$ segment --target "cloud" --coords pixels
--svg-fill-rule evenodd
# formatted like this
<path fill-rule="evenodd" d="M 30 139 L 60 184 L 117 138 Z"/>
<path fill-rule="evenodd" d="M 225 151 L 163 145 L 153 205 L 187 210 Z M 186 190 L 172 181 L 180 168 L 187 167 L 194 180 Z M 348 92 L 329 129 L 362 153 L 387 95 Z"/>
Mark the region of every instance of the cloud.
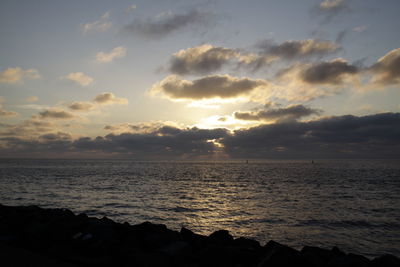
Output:
<path fill-rule="evenodd" d="M 17 84 L 22 84 L 24 81 L 24 79 L 38 79 L 41 77 L 37 69 L 31 69 L 23 70 L 22 68 L 16 67 L 14 68 L 8 68 L 1 72 L 0 73 L 0 82 L 2 83 Z"/>
<path fill-rule="evenodd" d="M 114 134 L 128 133 L 141 134 L 148 134 L 153 133 L 164 127 L 170 127 L 178 129 L 181 128 L 177 123 L 166 121 L 168 122 L 162 121 L 155 121 L 157 122 L 153 122 L 131 123 L 125 123 L 114 125 L 107 125 L 103 128 L 108 131 L 109 131 Z"/>
<path fill-rule="evenodd" d="M 101 63 L 105 63 L 113 61 L 115 59 L 124 57 L 126 55 L 127 49 L 124 47 L 121 46 L 113 48 L 109 53 L 104 52 L 100 52 L 96 54 L 96 61 Z"/>
<path fill-rule="evenodd" d="M 126 12 L 129 12 L 127 13 L 131 12 L 137 8 L 137 6 L 133 4 L 134 5 L 130 5 L 130 6 L 126 8 Z"/>
<path fill-rule="evenodd" d="M 181 13 L 175 13 L 169 12 L 163 13 L 154 18 L 149 19 L 145 20 L 137 20 L 128 25 L 124 26 L 123 30 L 127 32 L 134 33 L 150 39 L 155 39 L 164 37 L 172 33 L 187 27 L 190 26 L 200 26 L 209 25 L 214 19 L 213 13 L 196 10 L 191 10 Z"/>
<path fill-rule="evenodd" d="M 92 84 L 93 84 L 94 80 L 93 78 L 89 76 L 82 72 L 73 72 L 61 78 L 64 79 L 69 80 L 73 82 L 82 86 L 88 86 Z"/>
<path fill-rule="evenodd" d="M 359 71 L 359 67 L 349 64 L 345 60 L 341 59 L 335 59 L 328 62 L 320 62 L 310 65 L 301 71 L 301 79 L 305 82 L 312 84 L 329 84 L 338 85 L 343 83 L 344 76 L 357 74 Z"/>
<path fill-rule="evenodd" d="M 332 18 L 342 13 L 349 12 L 351 11 L 347 0 L 324 0 L 317 5 L 316 10 L 319 15 L 321 15 L 325 16 L 324 23 L 331 22 Z"/>
<path fill-rule="evenodd" d="M 181 75 L 190 74 L 206 74 L 221 69 L 222 66 L 227 63 L 233 58 L 238 56 L 239 54 L 235 51 L 231 49 L 222 47 L 215 47 L 209 44 L 205 44 L 200 46 L 189 48 L 185 50 L 181 50 L 174 54 L 170 62 L 169 71 L 172 73 Z"/>
<path fill-rule="evenodd" d="M 13 124 L 3 125 L 2 130 L 0 130 L 0 137 L 16 137 L 26 139 L 31 139 L 40 135 L 46 132 L 50 132 L 56 130 L 56 125 L 52 121 L 44 120 L 37 116 L 34 117 L 17 124 Z"/>
<path fill-rule="evenodd" d="M 340 58 L 329 61 L 325 61 L 312 63 L 295 64 L 286 69 L 280 71 L 277 75 L 278 78 L 285 77 L 295 80 L 300 80 L 308 84 L 316 84 L 335 85 L 339 85 L 344 83 L 346 77 L 351 76 L 358 74 L 360 70 L 357 66 L 349 64 L 348 62 L 343 59 Z"/>
<path fill-rule="evenodd" d="M 106 92 L 96 96 L 93 101 L 98 104 L 102 105 L 117 104 L 127 104 L 128 102 L 129 101 L 125 98 L 120 98 L 116 97 L 113 93 Z"/>
<path fill-rule="evenodd" d="M 167 69 L 170 73 L 181 75 L 193 74 L 198 75 L 208 74 L 212 72 L 218 71 L 224 66 L 229 65 L 232 67 L 249 67 L 254 71 L 262 67 L 278 60 L 287 60 L 304 59 L 314 57 L 320 57 L 334 53 L 342 49 L 339 44 L 328 41 L 313 39 L 288 41 L 279 44 L 275 44 L 270 40 L 266 40 L 260 41 L 256 46 L 258 53 L 247 52 L 242 49 L 234 49 L 223 47 L 218 47 L 206 44 L 181 50 L 174 54 L 171 58 Z"/>
<path fill-rule="evenodd" d="M 171 99 L 176 99 L 199 100 L 217 98 L 223 99 L 241 97 L 259 88 L 266 88 L 270 85 L 267 81 L 259 79 L 242 78 L 238 78 L 227 75 L 212 75 L 203 77 L 192 81 L 184 80 L 180 77 L 175 75 L 170 75 L 160 82 L 157 83 L 151 88 L 150 93 L 154 95 L 159 93 Z"/>
<path fill-rule="evenodd" d="M 53 109 L 47 109 L 39 113 L 39 118 L 46 119 L 58 119 L 63 120 L 75 118 L 76 116 L 70 112 L 55 108 L 51 108 Z"/>
<path fill-rule="evenodd" d="M 93 103 L 89 102 L 73 102 L 72 104 L 68 106 L 71 110 L 78 111 L 89 111 L 93 109 L 94 109 L 95 105 Z"/>
<path fill-rule="evenodd" d="M 126 157 L 138 159 L 171 159 L 227 157 L 234 158 L 249 158 L 276 159 L 283 158 L 292 159 L 357 158 L 390 158 L 397 159 L 400 155 L 400 113 L 382 113 L 373 115 L 358 117 L 349 115 L 323 118 L 316 120 L 305 122 L 290 121 L 259 126 L 235 131 L 231 133 L 224 129 L 181 128 L 161 125 L 150 131 L 139 133 L 131 133 L 109 134 L 105 136 L 73 138 L 71 134 L 59 131 L 43 132 L 36 137 L 16 136 L 0 137 L 0 152 L 3 157 L 40 155 L 42 157 L 53 155 L 64 157 L 73 154 L 78 157 L 84 156 L 89 157 L 101 155 L 108 157 Z"/>
<path fill-rule="evenodd" d="M 342 92 L 346 88 L 352 88 L 358 86 L 360 77 L 359 75 L 362 71 L 358 66 L 350 64 L 343 59 L 339 58 L 329 61 L 325 61 L 310 63 L 296 63 L 289 67 L 278 72 L 275 80 L 280 87 L 280 89 L 275 91 L 275 96 L 284 99 L 291 101 L 306 101 L 335 94 Z"/>
<path fill-rule="evenodd" d="M 195 127 L 191 128 L 178 128 L 170 126 L 163 126 L 151 132 L 143 133 L 131 133 L 111 134 L 94 138 L 87 137 L 71 140 L 71 135 L 64 133 L 54 133 L 44 134 L 34 139 L 27 139 L 15 137 L 1 138 L 0 139 L 4 144 L 0 149 L 3 155 L 33 155 L 39 154 L 43 157 L 47 154 L 55 153 L 60 157 L 69 153 L 77 153 L 74 155 L 81 156 L 86 154 L 97 155 L 102 155 L 121 157 L 126 156 L 131 158 L 146 159 L 169 159 L 173 158 L 178 159 L 194 158 L 211 157 L 217 153 L 219 149 L 213 142 L 227 136 L 228 133 L 226 129 L 200 129 Z"/>
<path fill-rule="evenodd" d="M 319 9 L 323 11 L 330 11 L 328 12 L 340 10 L 344 8 L 346 3 L 345 4 L 345 0 L 323 0 L 319 5 Z"/>
<path fill-rule="evenodd" d="M 26 100 L 26 101 L 30 103 L 35 102 L 36 102 L 40 99 L 36 96 L 29 96 L 31 97 L 27 97 Z"/>
<path fill-rule="evenodd" d="M 268 104 L 264 109 L 260 110 L 243 112 L 235 112 L 234 115 L 235 119 L 243 120 L 260 121 L 291 121 L 296 120 L 312 115 L 317 115 L 322 114 L 320 110 L 307 107 L 303 105 L 298 104 L 282 108 L 271 108 Z"/>
<path fill-rule="evenodd" d="M 352 29 L 355 33 L 356 32 L 360 33 L 365 32 L 368 28 L 368 26 L 366 25 L 359 25 L 361 26 L 357 26 Z"/>
<path fill-rule="evenodd" d="M 372 74 L 372 84 L 385 85 L 400 85 L 400 47 L 389 52 L 378 60 L 378 61 L 369 68 L 369 70 Z"/>
<path fill-rule="evenodd" d="M 287 41 L 277 44 L 271 40 L 267 39 L 258 42 L 255 46 L 259 52 L 255 53 L 242 53 L 239 57 L 239 66 L 244 67 L 251 67 L 251 71 L 256 71 L 262 67 L 267 66 L 279 60 L 300 60 L 309 59 L 315 57 L 321 57 L 336 53 L 342 48 L 338 43 L 336 43 L 329 41 L 316 39 L 294 40 Z"/>
<path fill-rule="evenodd" d="M 399 158 L 400 154 L 400 113 L 384 113 L 360 117 L 348 115 L 344 116 L 323 118 L 318 120 L 306 122 L 293 122 L 270 124 L 236 131 L 232 134 L 220 140 L 220 143 L 224 145 L 225 152 L 232 158 L 311 158 L 315 159 L 324 158 Z"/>
<path fill-rule="evenodd" d="M 269 40 L 265 40 L 260 42 L 257 46 L 261 51 L 262 53 L 271 57 L 275 57 L 288 60 L 305 58 L 310 57 L 318 56 L 319 57 L 334 53 L 338 51 L 341 47 L 338 44 L 328 41 L 312 39 L 308 39 L 306 40 L 296 40 L 286 41 L 282 43 L 278 44 L 274 44 Z"/>
<path fill-rule="evenodd" d="M 2 108 L 0 104 L 0 117 L 13 117 L 18 115 L 18 113 L 13 111 L 9 111 Z"/>
<path fill-rule="evenodd" d="M 109 11 L 102 15 L 100 19 L 90 23 L 88 23 L 81 25 L 81 26 L 83 33 L 96 32 L 104 32 L 108 30 L 112 27 L 112 23 L 113 22 L 109 21 L 110 13 Z"/>

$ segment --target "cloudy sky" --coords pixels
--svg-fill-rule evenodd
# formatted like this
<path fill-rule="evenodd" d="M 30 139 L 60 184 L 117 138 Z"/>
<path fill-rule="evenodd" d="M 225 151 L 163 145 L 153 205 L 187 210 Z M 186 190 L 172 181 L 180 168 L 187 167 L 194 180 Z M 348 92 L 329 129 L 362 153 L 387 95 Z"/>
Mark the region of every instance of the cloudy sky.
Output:
<path fill-rule="evenodd" d="M 313 158 L 400 158 L 400 42 L 398 13 L 400 6 L 399 0 L 252 0 L 246 1 L 224 0 L 141 0 L 82 0 L 78 1 L 44 0 L 2 0 L 0 4 L 0 157 L 85 157 L 89 158 L 108 157 L 143 159 Z"/>

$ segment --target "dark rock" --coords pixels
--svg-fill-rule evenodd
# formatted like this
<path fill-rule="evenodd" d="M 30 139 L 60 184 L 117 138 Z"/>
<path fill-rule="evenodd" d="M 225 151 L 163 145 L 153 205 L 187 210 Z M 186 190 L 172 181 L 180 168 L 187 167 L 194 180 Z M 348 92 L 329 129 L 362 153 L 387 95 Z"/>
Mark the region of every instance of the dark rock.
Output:
<path fill-rule="evenodd" d="M 0 266 L 140 266 L 190 266 L 194 267 L 205 266 L 249 267 L 254 266 L 308 266 L 313 267 L 326 266 L 330 267 L 343 266 L 370 266 L 374 267 L 389 266 L 400 266 L 400 260 L 393 255 L 386 255 L 370 261 L 363 256 L 352 254 L 346 254 L 335 247 L 331 250 L 312 247 L 304 247 L 301 252 L 273 241 L 268 242 L 263 248 L 257 241 L 245 238 L 234 239 L 226 230 L 217 231 L 208 236 L 199 235 L 183 227 L 179 232 L 168 229 L 165 225 L 146 222 L 136 225 L 124 224 L 117 223 L 105 217 L 100 219 L 89 217 L 84 214 L 75 215 L 68 209 L 43 209 L 36 206 L 12 207 L 0 205 Z"/>
<path fill-rule="evenodd" d="M 261 248 L 260 244 L 258 241 L 242 237 L 239 237 L 233 241 L 233 245 L 236 246 L 243 248 L 256 250 Z"/>
<path fill-rule="evenodd" d="M 309 246 L 305 246 L 301 251 L 302 256 L 308 261 L 317 267 L 322 266 L 326 266 L 330 261 L 336 257 L 346 256 L 345 255 L 345 254 L 336 247 L 335 246 L 332 250 L 324 249 L 316 247 Z"/>
<path fill-rule="evenodd" d="M 208 239 L 212 242 L 221 245 L 231 245 L 233 241 L 233 237 L 229 234 L 229 231 L 225 230 L 218 230 L 209 235 Z"/>
<path fill-rule="evenodd" d="M 43 255 L 37 254 L 24 249 L 5 245 L 0 243 L 0 265 L 3 267 L 28 267 L 26 266 L 35 267 L 51 267 L 55 266 L 64 267 L 74 267 L 75 265 L 71 263 L 66 262 Z"/>
<path fill-rule="evenodd" d="M 203 241 L 208 237 L 201 235 L 197 234 L 186 228 L 182 227 L 180 231 L 180 235 L 183 240 L 193 245 Z"/>
<path fill-rule="evenodd" d="M 326 266 L 331 267 L 367 267 L 370 265 L 370 261 L 365 257 L 358 255 L 350 253 L 351 254 L 338 256 L 331 259 Z"/>
<path fill-rule="evenodd" d="M 269 241 L 265 246 L 265 255 L 262 261 L 258 265 L 258 267 L 292 267 L 290 266 L 296 267 L 311 266 L 313 265 L 303 257 L 300 252 L 294 249 L 284 245 L 278 243 L 274 241 Z"/>
<path fill-rule="evenodd" d="M 371 266 L 374 267 L 400 267 L 400 259 L 392 255 L 387 254 L 376 258 L 371 261 Z"/>

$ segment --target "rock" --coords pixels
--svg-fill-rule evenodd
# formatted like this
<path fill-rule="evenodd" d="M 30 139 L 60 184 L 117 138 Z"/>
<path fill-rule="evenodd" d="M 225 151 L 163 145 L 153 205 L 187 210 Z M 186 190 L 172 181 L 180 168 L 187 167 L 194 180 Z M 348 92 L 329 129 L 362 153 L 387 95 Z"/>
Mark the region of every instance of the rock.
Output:
<path fill-rule="evenodd" d="M 303 257 L 300 252 L 294 249 L 284 245 L 278 243 L 274 241 L 269 241 L 264 248 L 266 253 L 264 259 L 256 266 L 261 267 L 292 267 L 290 266 L 296 267 L 311 266 L 313 265 Z"/>
<path fill-rule="evenodd" d="M 177 242 L 173 242 L 159 249 L 159 251 L 169 256 L 173 257 L 177 257 L 186 254 L 184 253 L 188 253 L 191 248 L 189 244 L 187 242 L 183 241 L 175 241 Z"/>
<path fill-rule="evenodd" d="M 229 231 L 225 230 L 218 230 L 209 235 L 208 240 L 214 243 L 216 243 L 220 245 L 231 245 L 233 241 L 233 237 L 229 234 Z"/>
<path fill-rule="evenodd" d="M 236 246 L 247 249 L 251 249 L 253 250 L 260 249 L 261 247 L 259 242 L 255 240 L 250 239 L 242 237 L 239 237 L 233 241 L 233 245 Z"/>
<path fill-rule="evenodd" d="M 371 261 L 371 267 L 400 267 L 400 259 L 392 255 L 388 254 L 381 256 L 376 258 Z"/>
<path fill-rule="evenodd" d="M 370 261 L 367 258 L 360 255 L 350 253 L 347 255 L 342 255 L 335 257 L 330 260 L 326 266 L 331 267 L 367 267 L 370 265 Z"/>
<path fill-rule="evenodd" d="M 181 239 L 187 242 L 193 246 L 197 246 L 195 247 L 201 246 L 201 245 L 207 238 L 206 236 L 200 235 L 195 233 L 188 229 L 184 227 L 182 227 L 180 231 L 180 233 Z"/>
<path fill-rule="evenodd" d="M 74 267 L 75 265 L 71 263 L 65 262 L 58 259 L 54 259 L 50 257 L 31 252 L 25 249 L 9 246 L 0 243 L 0 265 L 3 267 L 24 267 L 28 266 L 33 267 L 51 267 L 55 266 L 64 267 Z"/>
<path fill-rule="evenodd" d="M 146 222 L 136 225 L 117 223 L 105 217 L 100 219 L 86 216 L 85 214 L 74 215 L 69 209 L 43 209 L 36 206 L 18 207 L 12 207 L 0 205 L 0 266 L 8 266 L 147 266 L 169 266 L 173 267 L 186 266 L 198 267 L 202 266 L 235 267 L 246 266 L 272 267 L 279 266 L 307 266 L 314 267 L 325 266 L 329 267 L 344 266 L 367 267 L 400 266 L 400 259 L 391 255 L 385 255 L 370 261 L 365 257 L 354 254 L 346 254 L 335 247 L 330 250 L 313 247 L 304 247 L 301 252 L 273 241 L 268 242 L 263 248 L 257 241 L 245 238 L 234 239 L 227 230 L 219 230 L 207 236 L 197 234 L 183 227 L 179 232 L 168 229 L 165 225 Z"/>
<path fill-rule="evenodd" d="M 335 246 L 332 250 L 324 249 L 316 247 L 309 246 L 305 246 L 301 251 L 302 256 L 308 261 L 317 267 L 321 266 L 321 267 L 327 265 L 329 261 L 336 257 L 345 256 L 345 254 L 336 247 Z"/>

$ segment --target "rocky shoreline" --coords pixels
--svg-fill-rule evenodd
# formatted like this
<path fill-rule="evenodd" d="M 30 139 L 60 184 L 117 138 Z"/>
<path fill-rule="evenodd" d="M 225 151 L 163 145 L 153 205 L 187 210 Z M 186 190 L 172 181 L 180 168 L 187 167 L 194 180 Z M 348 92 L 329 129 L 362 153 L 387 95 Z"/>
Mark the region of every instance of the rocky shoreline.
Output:
<path fill-rule="evenodd" d="M 117 223 L 105 217 L 100 219 L 89 217 L 84 214 L 76 215 L 68 209 L 45 209 L 35 206 L 25 206 L 15 207 L 0 205 L 0 266 L 7 266 L 184 266 L 247 266 L 264 267 L 287 266 L 308 266 L 313 267 L 332 266 L 360 266 L 383 267 L 400 266 L 400 259 L 392 255 L 383 255 L 371 260 L 363 256 L 344 252 L 335 247 L 330 250 L 315 247 L 307 246 L 299 251 L 271 240 L 266 245 L 262 246 L 257 241 L 245 238 L 234 238 L 225 230 L 219 230 L 207 236 L 197 234 L 183 227 L 180 232 L 171 230 L 164 225 L 147 222 L 135 225 Z"/>

